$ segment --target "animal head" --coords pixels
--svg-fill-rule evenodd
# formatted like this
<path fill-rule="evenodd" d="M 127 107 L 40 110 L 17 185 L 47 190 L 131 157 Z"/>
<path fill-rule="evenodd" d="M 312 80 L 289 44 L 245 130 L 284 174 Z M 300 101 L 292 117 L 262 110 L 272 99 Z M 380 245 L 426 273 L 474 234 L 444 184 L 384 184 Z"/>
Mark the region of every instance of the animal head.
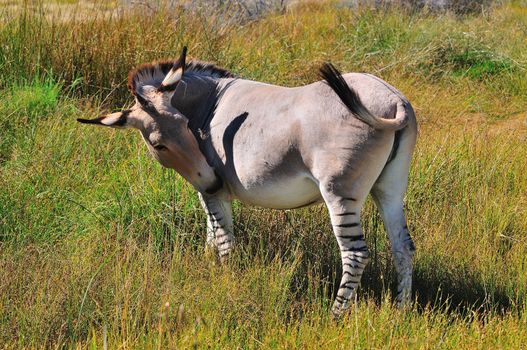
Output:
<path fill-rule="evenodd" d="M 186 47 L 184 47 L 179 59 L 175 61 L 149 64 L 141 66 L 130 72 L 128 86 L 135 100 L 135 104 L 132 108 L 93 119 L 76 119 L 82 123 L 117 128 L 134 128 L 139 130 L 151 154 L 165 167 L 174 169 L 202 193 L 213 193 L 221 187 L 221 182 L 201 152 L 197 141 L 188 126 L 188 119 L 175 108 L 170 102 L 178 86 L 183 83 L 182 79 L 185 69 Z"/>

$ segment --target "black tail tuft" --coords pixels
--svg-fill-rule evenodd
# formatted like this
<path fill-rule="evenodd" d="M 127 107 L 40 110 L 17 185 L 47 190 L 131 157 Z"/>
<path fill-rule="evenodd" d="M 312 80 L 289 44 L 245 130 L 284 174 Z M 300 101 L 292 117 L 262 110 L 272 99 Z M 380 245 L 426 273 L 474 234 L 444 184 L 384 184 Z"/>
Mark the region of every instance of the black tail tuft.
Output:
<path fill-rule="evenodd" d="M 341 101 L 355 117 L 375 129 L 382 130 L 390 130 L 394 131 L 404 128 L 408 122 L 409 114 L 406 113 L 405 102 L 401 100 L 397 105 L 397 111 L 394 119 L 386 119 L 373 115 L 362 103 L 356 92 L 348 86 L 341 73 L 330 63 L 324 63 L 320 69 L 320 75 L 334 92 L 338 95 Z"/>
<path fill-rule="evenodd" d="M 341 73 L 333 64 L 327 62 L 322 65 L 320 69 L 320 77 L 326 81 L 326 82 L 339 97 L 345 105 L 352 113 L 356 115 L 360 115 L 361 113 L 360 108 L 364 109 L 360 100 L 356 93 L 348 86 Z"/>

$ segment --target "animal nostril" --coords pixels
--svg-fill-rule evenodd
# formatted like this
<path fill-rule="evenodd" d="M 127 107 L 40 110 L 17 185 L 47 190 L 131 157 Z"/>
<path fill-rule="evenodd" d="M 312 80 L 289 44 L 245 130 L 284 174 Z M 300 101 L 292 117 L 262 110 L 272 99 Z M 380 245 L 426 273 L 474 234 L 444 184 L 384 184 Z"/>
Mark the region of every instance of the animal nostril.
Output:
<path fill-rule="evenodd" d="M 201 177 L 202 176 L 200 172 L 198 172 L 198 176 Z"/>

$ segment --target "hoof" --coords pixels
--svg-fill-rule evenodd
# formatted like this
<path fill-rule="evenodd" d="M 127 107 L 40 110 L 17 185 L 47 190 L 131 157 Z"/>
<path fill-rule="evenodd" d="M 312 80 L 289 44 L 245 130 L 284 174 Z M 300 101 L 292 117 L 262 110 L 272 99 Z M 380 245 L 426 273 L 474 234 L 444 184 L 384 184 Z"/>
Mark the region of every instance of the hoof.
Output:
<path fill-rule="evenodd" d="M 221 264 L 226 264 L 231 260 L 230 258 L 232 254 L 232 249 L 228 251 L 227 251 L 220 255 L 217 256 L 219 256 L 219 260 Z"/>
<path fill-rule="evenodd" d="M 410 299 L 406 298 L 402 300 L 397 300 L 396 303 L 396 308 L 400 310 L 406 310 L 411 308 L 412 307 L 412 303 L 411 303 Z"/>
<path fill-rule="evenodd" d="M 331 313 L 333 320 L 337 321 L 343 318 L 343 316 L 350 310 L 350 306 L 349 302 L 347 305 L 338 304 L 335 302 L 331 310 Z"/>

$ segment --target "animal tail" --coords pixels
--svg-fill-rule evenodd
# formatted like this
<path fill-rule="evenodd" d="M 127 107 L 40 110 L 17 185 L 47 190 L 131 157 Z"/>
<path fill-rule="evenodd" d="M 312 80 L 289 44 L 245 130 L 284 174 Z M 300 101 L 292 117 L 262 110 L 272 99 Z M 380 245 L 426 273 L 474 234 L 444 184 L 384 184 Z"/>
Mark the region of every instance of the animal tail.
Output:
<path fill-rule="evenodd" d="M 398 130 L 404 128 L 408 122 L 408 116 L 402 102 L 398 104 L 395 119 L 386 119 L 374 116 L 368 110 L 362 103 L 356 93 L 348 86 L 341 73 L 330 63 L 324 63 L 320 70 L 320 75 L 338 96 L 347 108 L 360 120 L 376 129 L 383 130 Z"/>

